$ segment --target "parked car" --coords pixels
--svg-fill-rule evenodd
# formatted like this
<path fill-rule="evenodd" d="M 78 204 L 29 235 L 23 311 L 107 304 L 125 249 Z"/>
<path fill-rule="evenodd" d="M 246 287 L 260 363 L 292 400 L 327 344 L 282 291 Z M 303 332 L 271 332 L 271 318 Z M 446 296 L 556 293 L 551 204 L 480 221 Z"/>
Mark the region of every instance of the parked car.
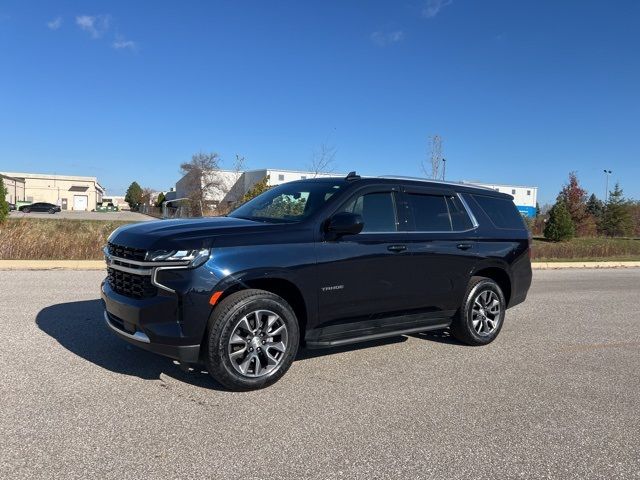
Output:
<path fill-rule="evenodd" d="M 524 301 L 531 283 L 530 236 L 511 196 L 481 187 L 401 178 L 361 178 L 353 172 L 346 177 L 303 180 L 279 185 L 254 198 L 225 217 L 144 222 L 120 227 L 112 233 L 105 248 L 108 275 L 101 287 L 107 326 L 121 338 L 137 346 L 178 360 L 184 366 L 203 365 L 218 382 L 235 391 L 267 387 L 283 376 L 295 358 L 299 345 L 309 348 L 331 347 L 391 336 L 448 328 L 455 339 L 470 345 L 485 345 L 495 340 L 504 323 L 506 309 Z"/>
<path fill-rule="evenodd" d="M 37 212 L 44 212 L 54 214 L 61 211 L 61 208 L 58 206 L 50 203 L 42 202 L 37 202 L 32 204 L 20 206 L 18 210 L 24 213 Z"/>

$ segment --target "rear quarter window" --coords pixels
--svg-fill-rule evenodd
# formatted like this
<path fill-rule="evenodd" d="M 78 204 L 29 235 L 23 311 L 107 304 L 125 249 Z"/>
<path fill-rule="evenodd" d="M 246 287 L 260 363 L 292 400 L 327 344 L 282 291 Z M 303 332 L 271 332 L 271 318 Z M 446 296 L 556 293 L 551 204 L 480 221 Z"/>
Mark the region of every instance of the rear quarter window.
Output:
<path fill-rule="evenodd" d="M 472 195 L 475 200 L 497 228 L 506 229 L 516 229 L 521 230 L 526 228 L 523 219 L 512 200 L 482 195 Z"/>

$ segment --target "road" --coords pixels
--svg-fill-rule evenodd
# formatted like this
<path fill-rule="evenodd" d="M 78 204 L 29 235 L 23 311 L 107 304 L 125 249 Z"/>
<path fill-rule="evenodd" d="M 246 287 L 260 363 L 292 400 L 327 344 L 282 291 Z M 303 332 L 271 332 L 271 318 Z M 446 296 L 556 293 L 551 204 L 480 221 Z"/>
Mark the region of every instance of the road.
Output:
<path fill-rule="evenodd" d="M 111 212 L 70 211 L 62 211 L 54 214 L 34 212 L 26 213 L 18 211 L 11 211 L 10 216 L 14 218 L 28 218 L 59 219 L 84 220 L 126 221 L 134 222 L 156 220 L 156 218 L 136 212 L 127 211 Z"/>
<path fill-rule="evenodd" d="M 225 392 L 203 373 L 183 373 L 169 360 L 134 348 L 111 335 L 103 324 L 97 293 L 101 272 L 37 271 L 0 271 L 0 366 L 0 478 L 315 478 L 319 479 L 386 478 L 502 478 L 640 478 L 640 269 L 615 270 L 536 271 L 528 302 L 511 310 L 498 340 L 486 347 L 467 347 L 453 341 L 444 333 L 419 335 L 332 351 L 304 352 L 280 382 L 265 390 L 247 393 Z"/>

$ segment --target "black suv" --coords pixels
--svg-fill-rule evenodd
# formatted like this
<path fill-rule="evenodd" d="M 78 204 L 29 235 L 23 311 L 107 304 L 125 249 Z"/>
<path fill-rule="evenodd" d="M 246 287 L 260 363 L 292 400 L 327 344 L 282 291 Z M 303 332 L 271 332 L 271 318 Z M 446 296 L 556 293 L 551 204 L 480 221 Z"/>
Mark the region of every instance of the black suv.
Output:
<path fill-rule="evenodd" d="M 510 196 L 487 189 L 458 184 L 400 178 L 362 178 L 352 173 L 345 178 L 328 178 L 296 181 L 274 187 L 224 217 L 144 222 L 118 228 L 110 237 L 105 252 L 108 275 L 101 287 L 107 325 L 120 337 L 140 347 L 178 360 L 183 366 L 205 365 L 209 373 L 222 384 L 237 391 L 264 387 L 277 381 L 289 368 L 301 343 L 308 348 L 330 347 L 379 338 L 448 327 L 455 338 L 470 345 L 484 345 L 494 340 L 502 327 L 506 309 L 523 301 L 531 284 L 530 238 L 524 223 Z"/>

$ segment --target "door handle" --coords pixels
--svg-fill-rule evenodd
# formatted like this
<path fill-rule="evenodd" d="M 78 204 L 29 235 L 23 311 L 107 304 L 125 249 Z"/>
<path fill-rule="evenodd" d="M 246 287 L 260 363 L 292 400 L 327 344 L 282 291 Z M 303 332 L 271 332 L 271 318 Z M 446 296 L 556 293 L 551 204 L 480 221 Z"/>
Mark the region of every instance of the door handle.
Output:
<path fill-rule="evenodd" d="M 461 250 L 467 250 L 471 248 L 472 248 L 472 244 L 465 243 L 461 243 L 457 245 L 457 248 Z"/>
<path fill-rule="evenodd" d="M 407 248 L 406 245 L 391 245 L 387 247 L 389 251 L 395 252 L 397 253 L 399 252 L 406 251 Z"/>

